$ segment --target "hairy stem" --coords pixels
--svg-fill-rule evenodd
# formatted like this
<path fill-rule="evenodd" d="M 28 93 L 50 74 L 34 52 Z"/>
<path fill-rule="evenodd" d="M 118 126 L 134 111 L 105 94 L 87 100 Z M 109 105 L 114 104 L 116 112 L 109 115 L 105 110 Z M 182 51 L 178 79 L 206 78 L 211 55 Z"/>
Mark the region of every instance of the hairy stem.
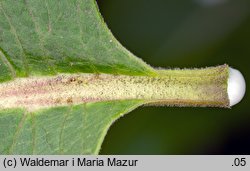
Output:
<path fill-rule="evenodd" d="M 75 74 L 71 75 L 67 74 L 63 74 L 55 76 L 45 77 L 38 77 L 18 78 L 14 80 L 0 84 L 0 109 L 13 108 L 25 108 L 30 111 L 39 110 L 37 109 L 43 108 L 84 103 L 85 102 L 91 102 L 117 100 L 138 99 L 143 100 L 146 104 L 186 106 L 204 106 L 229 107 L 229 102 L 227 92 L 228 68 L 227 64 L 222 66 L 199 69 L 187 69 L 181 70 L 177 69 L 173 70 L 157 70 L 158 75 L 154 77 L 144 76 L 110 75 L 108 74 Z"/>

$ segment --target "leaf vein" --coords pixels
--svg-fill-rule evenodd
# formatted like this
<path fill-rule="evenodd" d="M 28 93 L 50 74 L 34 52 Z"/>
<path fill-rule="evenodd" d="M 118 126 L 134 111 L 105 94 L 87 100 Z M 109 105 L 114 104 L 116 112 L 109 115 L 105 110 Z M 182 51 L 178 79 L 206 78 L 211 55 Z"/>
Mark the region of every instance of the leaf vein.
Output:
<path fill-rule="evenodd" d="M 23 113 L 23 115 L 20 121 L 14 134 L 14 136 L 12 142 L 12 143 L 9 148 L 8 153 L 11 154 L 12 154 L 14 146 L 16 145 L 17 139 L 20 133 L 25 121 L 27 114 L 25 113 Z"/>
<path fill-rule="evenodd" d="M 42 38 L 41 33 L 40 35 L 41 29 L 40 30 L 39 25 L 36 21 L 32 10 L 29 6 L 28 4 L 28 0 L 24 0 L 24 4 L 25 4 L 27 11 L 28 9 L 29 14 L 31 17 L 31 19 L 34 25 L 35 31 L 35 32 L 37 35 L 40 43 L 39 44 L 40 47 L 42 51 L 44 56 L 43 55 L 43 59 L 47 61 L 47 63 L 53 71 L 54 73 L 58 73 L 55 70 L 55 68 L 49 60 L 47 56 L 48 54 L 48 53 L 44 46 L 44 40 Z"/>
<path fill-rule="evenodd" d="M 16 72 L 13 66 L 7 57 L 3 52 L 1 48 L 0 49 L 0 57 L 2 60 L 4 64 L 6 64 L 10 71 L 13 79 L 14 78 L 16 77 Z"/>
<path fill-rule="evenodd" d="M 4 15 L 7 20 L 10 27 L 12 31 L 11 33 L 13 34 L 16 40 L 16 42 L 18 45 L 23 55 L 21 56 L 23 64 L 24 70 L 25 68 L 26 76 L 30 75 L 29 74 L 29 72 L 27 60 L 26 58 L 27 56 L 24 51 L 24 49 L 22 45 L 19 37 L 16 30 L 11 21 L 9 17 L 6 13 L 3 7 L 1 1 L 0 3 L 0 8 L 2 11 Z"/>
<path fill-rule="evenodd" d="M 50 12 L 48 6 L 47 0 L 43 1 L 45 2 L 45 5 L 47 13 L 48 21 L 48 27 L 47 25 L 48 29 L 49 34 L 52 30 L 51 21 L 50 16 Z"/>
<path fill-rule="evenodd" d="M 35 148 L 35 144 L 36 146 L 35 142 L 36 132 L 35 122 L 35 118 L 33 113 L 30 113 L 31 117 L 31 122 L 32 126 L 31 124 L 32 128 L 32 154 L 34 154 Z"/>
<path fill-rule="evenodd" d="M 72 112 L 73 106 L 70 106 L 70 107 L 69 111 L 66 111 L 65 114 L 64 119 L 62 123 L 61 130 L 60 128 L 59 141 L 59 150 L 61 154 L 63 154 L 63 150 L 62 145 L 63 142 L 62 141 L 64 128 L 68 117 L 71 112 Z"/>
<path fill-rule="evenodd" d="M 96 73 L 100 73 L 93 63 L 92 60 L 94 59 L 90 56 L 86 56 L 88 59 L 88 63 L 95 74 Z M 79 35 L 81 43 L 81 44 L 84 49 L 84 43 L 82 37 L 83 37 L 83 33 L 79 18 L 78 16 L 77 18 L 78 25 L 80 32 L 80 37 Z M 82 2 L 78 0 L 77 3 L 77 13 L 79 17 L 80 15 L 81 17 L 80 10 L 80 2 Z"/>

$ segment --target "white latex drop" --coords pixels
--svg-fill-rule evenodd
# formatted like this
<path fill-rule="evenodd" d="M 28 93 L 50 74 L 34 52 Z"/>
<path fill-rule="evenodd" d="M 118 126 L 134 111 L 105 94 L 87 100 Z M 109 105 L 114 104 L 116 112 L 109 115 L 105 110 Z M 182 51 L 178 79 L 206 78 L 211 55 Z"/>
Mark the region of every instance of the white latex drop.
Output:
<path fill-rule="evenodd" d="M 240 102 L 244 96 L 246 89 L 246 84 L 243 76 L 240 71 L 237 70 L 232 68 L 229 68 L 229 73 L 228 86 L 227 90 L 230 104 L 230 106 L 232 106 Z"/>

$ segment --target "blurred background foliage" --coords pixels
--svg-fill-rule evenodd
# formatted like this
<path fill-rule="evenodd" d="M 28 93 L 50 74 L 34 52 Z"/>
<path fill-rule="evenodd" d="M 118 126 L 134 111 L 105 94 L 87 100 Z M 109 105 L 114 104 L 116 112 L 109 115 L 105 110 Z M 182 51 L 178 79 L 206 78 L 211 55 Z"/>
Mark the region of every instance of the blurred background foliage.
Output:
<path fill-rule="evenodd" d="M 240 70 L 245 77 L 248 91 L 249 89 L 250 71 L 250 0 L 97 0 L 101 12 L 108 26 L 117 39 L 128 49 L 133 53 L 154 67 L 173 68 L 201 67 L 212 66 L 226 63 Z M 115 122 L 109 131 L 102 147 L 101 154 L 250 154 L 250 101 L 249 92 L 247 91 L 246 95 L 242 102 L 231 109 L 205 108 L 149 107 L 141 107 Z"/>

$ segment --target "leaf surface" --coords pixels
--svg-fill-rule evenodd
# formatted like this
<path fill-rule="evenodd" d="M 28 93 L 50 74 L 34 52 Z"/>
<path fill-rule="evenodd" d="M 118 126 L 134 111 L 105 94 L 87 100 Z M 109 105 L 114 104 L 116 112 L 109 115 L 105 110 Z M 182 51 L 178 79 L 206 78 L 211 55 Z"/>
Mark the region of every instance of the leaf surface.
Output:
<path fill-rule="evenodd" d="M 119 43 L 113 36 L 104 23 L 94 0 L 63 0 L 59 1 L 49 0 L 24 0 L 20 1 L 2 0 L 0 3 L 0 82 L 6 82 L 21 77 L 26 77 L 56 75 L 62 73 L 93 73 L 97 74 L 104 73 L 119 75 L 155 75 L 154 70 L 123 47 Z M 120 100 L 116 101 L 96 102 L 50 108 L 31 112 L 24 109 L 0 109 L 0 154 L 98 154 L 102 142 L 107 131 L 110 126 L 117 118 L 142 104 L 141 100 Z"/>
<path fill-rule="evenodd" d="M 109 102 L 89 103 L 67 107 L 60 107 L 41 110 L 38 112 L 29 114 L 22 110 L 9 110 L 0 112 L 0 145 L 0 153 L 3 154 L 98 154 L 103 140 L 109 127 L 116 119 L 132 110 L 142 104 L 140 101 L 130 100 L 128 101 L 117 101 Z"/>

